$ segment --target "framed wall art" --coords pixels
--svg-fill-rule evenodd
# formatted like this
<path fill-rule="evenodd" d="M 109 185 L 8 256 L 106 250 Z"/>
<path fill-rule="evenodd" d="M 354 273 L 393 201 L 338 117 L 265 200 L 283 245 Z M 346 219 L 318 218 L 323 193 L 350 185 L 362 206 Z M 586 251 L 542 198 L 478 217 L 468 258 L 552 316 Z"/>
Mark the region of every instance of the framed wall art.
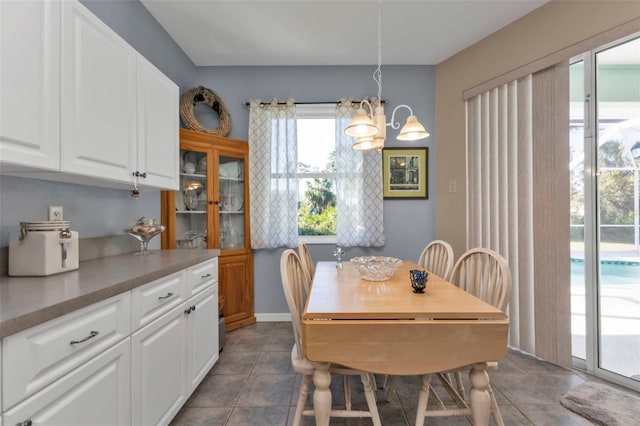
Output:
<path fill-rule="evenodd" d="M 382 152 L 383 166 L 383 199 L 428 199 L 428 175 L 427 171 L 428 157 L 428 147 L 420 147 L 418 148 L 384 148 Z"/>

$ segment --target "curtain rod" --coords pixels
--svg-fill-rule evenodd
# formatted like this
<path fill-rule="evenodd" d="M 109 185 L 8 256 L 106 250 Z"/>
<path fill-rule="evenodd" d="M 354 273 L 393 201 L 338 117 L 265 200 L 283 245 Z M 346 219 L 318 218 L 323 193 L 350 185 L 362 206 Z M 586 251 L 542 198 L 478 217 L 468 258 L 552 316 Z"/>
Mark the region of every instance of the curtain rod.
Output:
<path fill-rule="evenodd" d="M 294 102 L 295 105 L 308 105 L 329 104 L 337 104 L 341 102 L 342 101 L 331 101 L 327 102 Z M 279 105 L 286 105 L 288 101 L 277 101 L 276 104 Z M 354 104 L 358 104 L 362 101 L 360 100 L 352 100 L 350 101 Z M 265 102 L 260 102 L 260 104 L 270 104 L 273 102 L 269 101 L 263 101 Z M 248 106 L 250 105 L 250 101 L 244 102 L 244 106 Z M 385 100 L 380 101 L 384 104 Z"/>

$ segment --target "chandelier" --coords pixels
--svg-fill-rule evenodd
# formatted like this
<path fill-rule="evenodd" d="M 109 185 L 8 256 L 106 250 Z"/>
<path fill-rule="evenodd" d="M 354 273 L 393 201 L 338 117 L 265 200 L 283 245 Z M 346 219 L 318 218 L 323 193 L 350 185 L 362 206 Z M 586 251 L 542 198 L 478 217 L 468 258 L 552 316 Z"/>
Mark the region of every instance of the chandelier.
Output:
<path fill-rule="evenodd" d="M 409 109 L 409 115 L 405 124 L 395 139 L 412 141 L 427 138 L 429 134 L 418 120 L 409 106 L 404 104 L 398 106 L 392 111 L 391 121 L 387 123 L 384 108 L 381 101 L 382 83 L 381 61 L 382 57 L 381 42 L 381 8 L 382 0 L 378 1 L 377 45 L 377 67 L 373 74 L 373 79 L 377 84 L 378 90 L 375 109 L 368 100 L 362 100 L 354 118 L 346 128 L 345 133 L 356 138 L 355 142 L 352 147 L 357 150 L 382 149 L 386 138 L 386 127 L 390 126 L 394 131 L 401 127 L 395 120 L 395 113 L 402 108 Z M 364 106 L 368 107 L 369 112 L 365 111 Z"/>

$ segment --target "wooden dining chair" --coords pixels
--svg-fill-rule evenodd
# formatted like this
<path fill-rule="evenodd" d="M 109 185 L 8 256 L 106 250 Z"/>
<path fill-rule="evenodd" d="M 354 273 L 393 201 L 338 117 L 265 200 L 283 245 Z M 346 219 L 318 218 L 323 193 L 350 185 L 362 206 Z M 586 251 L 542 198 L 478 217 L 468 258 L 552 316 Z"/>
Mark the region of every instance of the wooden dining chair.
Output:
<path fill-rule="evenodd" d="M 308 274 L 308 282 L 309 286 L 312 283 L 315 272 L 315 265 L 311 256 L 308 248 L 305 243 L 298 243 L 298 254 L 304 268 Z M 309 290 L 307 287 L 307 291 Z"/>
<path fill-rule="evenodd" d="M 430 273 L 437 275 L 447 280 L 453 266 L 454 260 L 454 254 L 452 246 L 448 242 L 441 240 L 434 240 L 424 248 L 417 263 Z M 398 376 L 385 376 L 382 382 L 382 389 L 386 389 L 386 394 L 385 399 L 390 402 L 397 385 Z"/>
<path fill-rule="evenodd" d="M 303 375 L 293 422 L 294 426 L 299 426 L 303 415 L 314 416 L 313 410 L 304 410 L 308 397 L 310 384 L 315 370 L 314 365 L 305 357 L 302 344 L 302 317 L 308 290 L 311 286 L 307 283 L 308 277 L 308 271 L 304 268 L 301 259 L 293 249 L 287 249 L 281 254 L 280 268 L 283 288 L 286 300 L 290 310 L 294 334 L 294 343 L 291 353 L 291 361 L 295 373 Z M 356 375 L 360 376 L 363 386 L 369 411 L 351 409 L 349 382 L 345 380 L 345 410 L 331 409 L 330 417 L 370 417 L 374 425 L 379 426 L 381 422 L 377 408 L 375 390 L 375 381 L 372 373 L 353 369 L 335 364 L 330 364 L 329 373 L 341 375 L 346 377 Z"/>
<path fill-rule="evenodd" d="M 447 280 L 453 266 L 454 260 L 454 253 L 452 247 L 448 242 L 441 240 L 434 240 L 425 247 L 419 258 L 418 263 L 429 272 L 439 276 Z"/>
<path fill-rule="evenodd" d="M 453 267 L 448 280 L 462 289 L 505 312 L 511 295 L 512 281 L 510 269 L 505 259 L 498 253 L 489 249 L 481 248 L 473 248 L 462 254 Z M 444 416 L 467 415 L 471 414 L 470 405 L 466 402 L 461 373 L 469 370 L 471 366 L 465 366 L 451 371 L 438 373 L 437 376 L 460 408 L 454 409 L 445 407 L 440 398 L 434 395 L 440 409 L 427 410 L 429 392 L 433 389 L 430 385 L 431 374 L 422 376 L 422 385 L 419 393 L 415 426 L 423 426 L 425 417 L 436 416 Z M 488 390 L 490 396 L 491 412 L 497 426 L 503 426 L 504 424 L 496 399 L 490 384 Z M 497 362 L 489 362 L 486 371 L 497 370 Z M 451 374 L 455 375 L 457 387 L 455 387 L 451 379 Z"/>

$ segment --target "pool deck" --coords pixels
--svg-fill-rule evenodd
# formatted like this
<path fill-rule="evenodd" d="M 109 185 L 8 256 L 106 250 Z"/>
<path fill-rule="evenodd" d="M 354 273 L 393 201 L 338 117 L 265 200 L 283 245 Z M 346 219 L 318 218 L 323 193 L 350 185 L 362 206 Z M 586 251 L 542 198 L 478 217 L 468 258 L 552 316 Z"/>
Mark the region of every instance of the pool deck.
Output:
<path fill-rule="evenodd" d="M 601 314 L 599 327 L 601 336 L 600 357 L 601 367 L 628 377 L 640 377 L 640 276 L 635 285 L 613 286 L 604 286 L 600 288 L 599 303 Z M 585 316 L 586 298 L 584 284 L 581 286 L 574 283 L 571 287 L 571 298 L 572 336 L 573 354 L 581 358 L 585 357 L 586 320 Z M 631 245 L 603 245 L 600 255 L 600 260 L 609 263 L 625 263 L 640 264 L 640 252 Z M 571 260 L 584 260 L 584 251 L 572 243 Z"/>

